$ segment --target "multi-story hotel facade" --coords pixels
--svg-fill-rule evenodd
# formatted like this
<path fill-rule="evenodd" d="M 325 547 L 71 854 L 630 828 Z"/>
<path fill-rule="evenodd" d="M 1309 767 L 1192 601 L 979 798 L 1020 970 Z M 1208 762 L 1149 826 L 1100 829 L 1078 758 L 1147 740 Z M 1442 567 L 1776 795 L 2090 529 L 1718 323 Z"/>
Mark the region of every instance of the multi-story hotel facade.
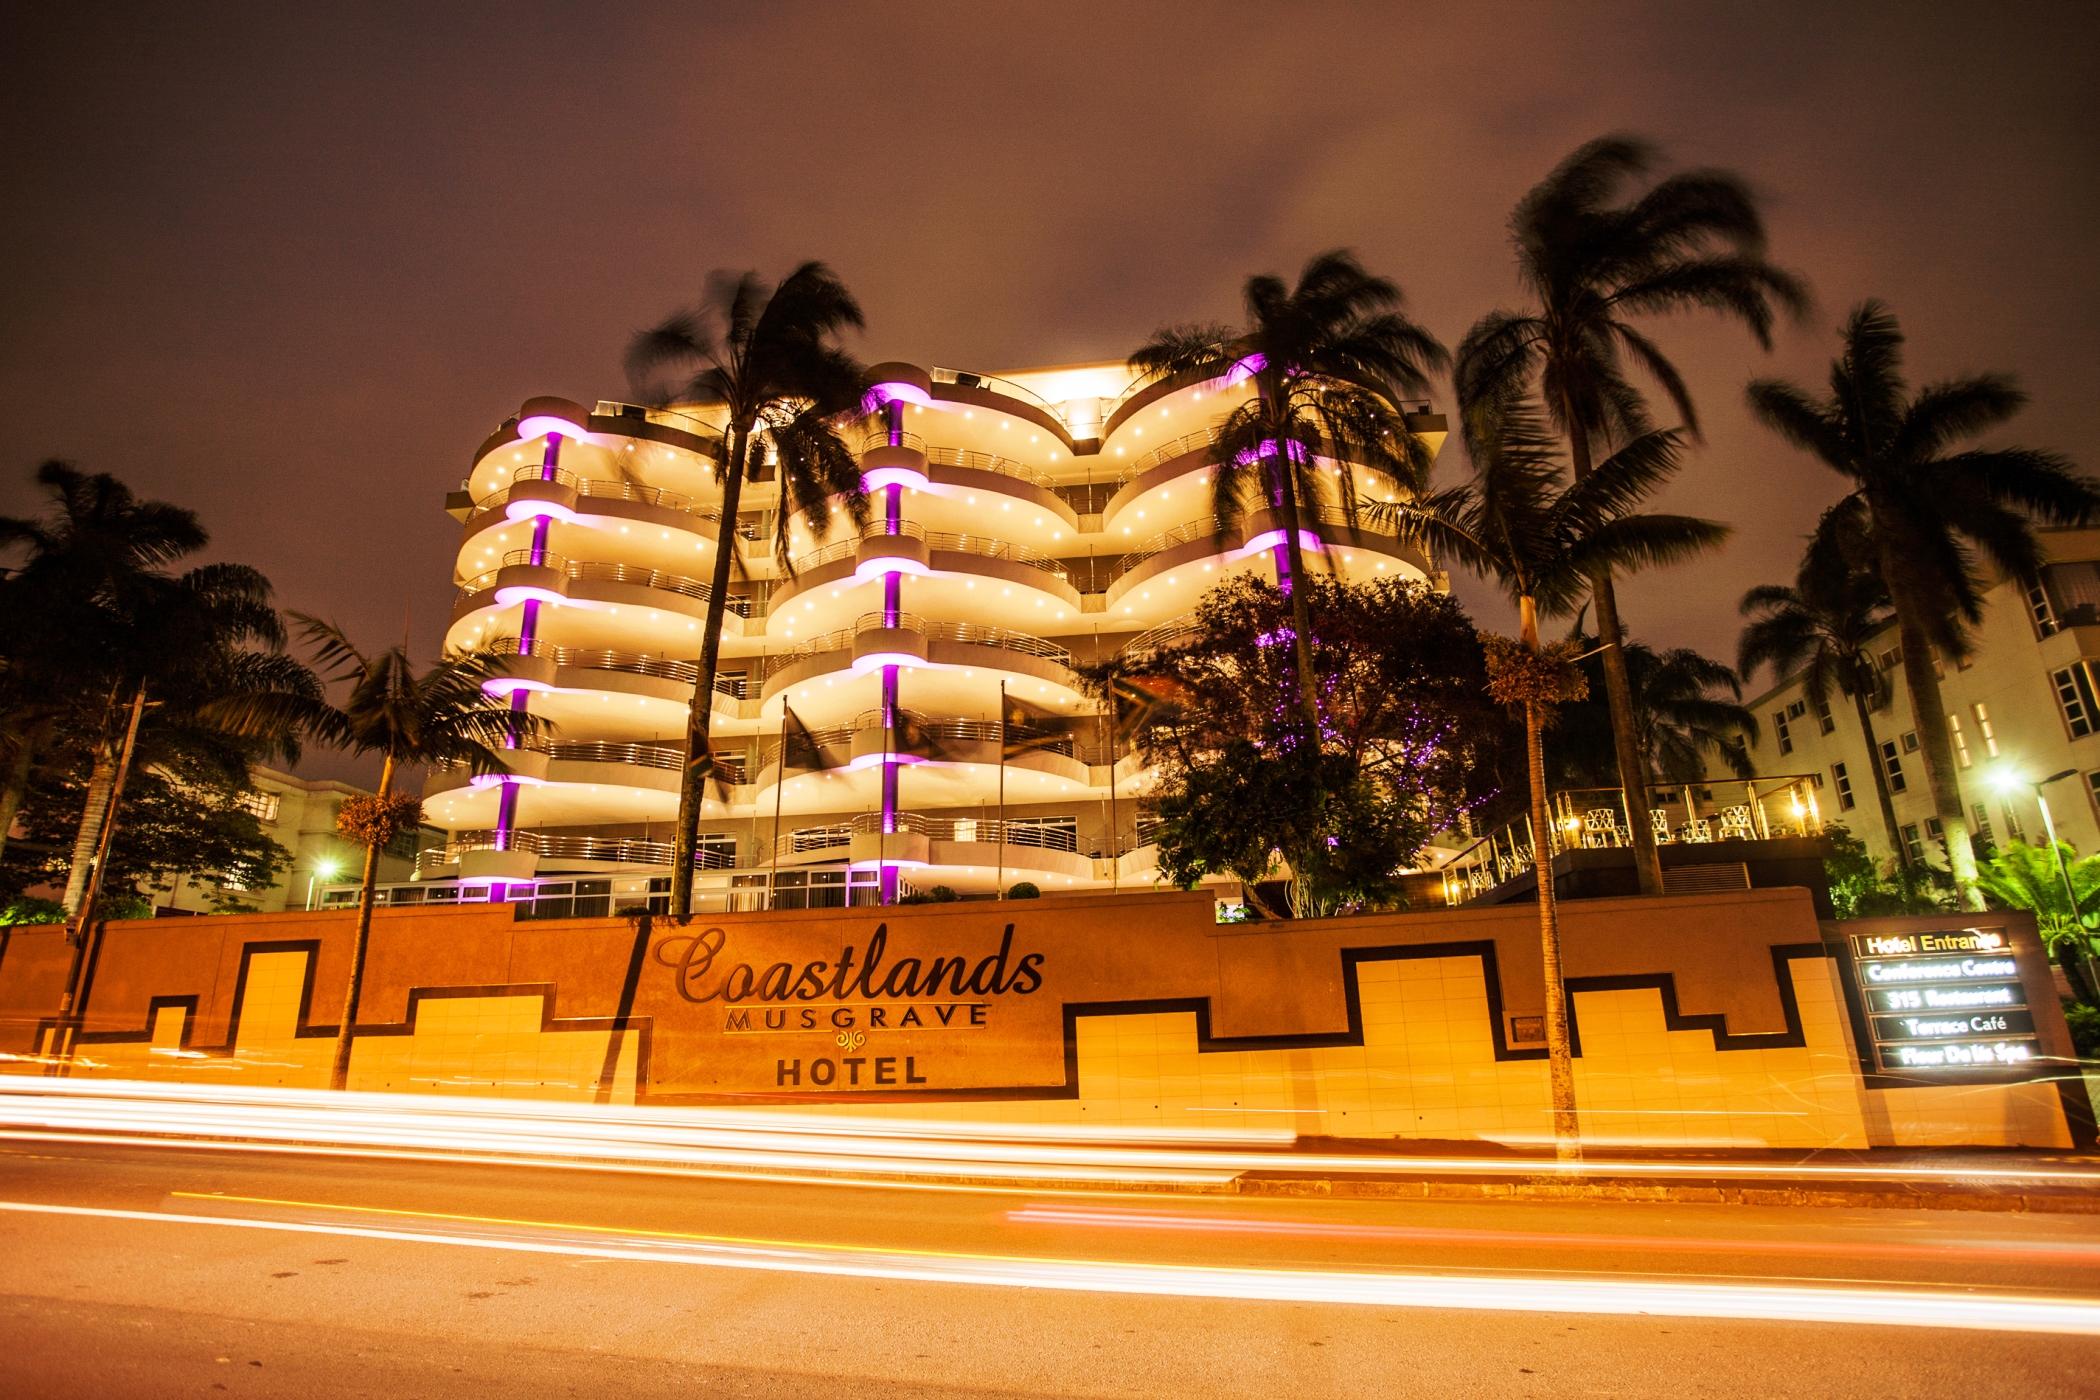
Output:
<path fill-rule="evenodd" d="M 2058 836 L 2084 853 L 2100 852 L 2100 529 L 2050 529 L 2039 532 L 2047 562 L 2036 579 L 1997 578 L 1990 587 L 1972 655 L 1959 663 L 1935 656 L 1964 805 L 1979 841 L 2045 841 L 2041 802 L 2046 801 Z M 1902 845 L 1914 859 L 1945 863 L 1914 710 L 1900 670 L 1900 644 L 1893 621 L 1874 641 L 1877 663 L 1889 682 L 1887 704 L 1871 713 L 1872 746 L 1847 698 L 1832 692 L 1820 707 L 1807 695 L 1800 675 L 1788 676 L 1747 703 L 1761 727 L 1750 753 L 1757 773 L 1813 773 L 1824 818 L 1846 825 L 1885 864 Z M 1877 764 L 1890 785 L 1897 830 L 1886 832 L 1873 783 Z"/>
<path fill-rule="evenodd" d="M 981 896 L 1026 880 L 1045 894 L 1150 887 L 1157 879 L 1145 801 L 1154 775 L 1113 734 L 1079 672 L 1180 633 L 1201 594 L 1233 575 L 1287 570 L 1277 512 L 1257 509 L 1221 532 L 1207 480 L 1215 425 L 1253 386 L 1230 379 L 1136 383 L 1121 363 L 988 375 L 891 363 L 875 367 L 868 418 L 853 429 L 872 506 L 865 527 L 838 515 L 822 536 L 791 515 L 788 566 L 773 557 L 780 492 L 767 473 L 746 485 L 732 533 L 738 548 L 713 699 L 711 743 L 718 777 L 703 810 L 694 907 L 749 908 L 869 903 L 938 888 Z M 396 901 L 529 897 L 552 913 L 617 908 L 667 893 L 686 719 L 722 525 L 715 471 L 723 440 L 715 410 L 533 399 L 481 444 L 446 509 L 462 524 L 447 645 L 503 651 L 503 692 L 551 725 L 496 778 L 434 773 L 426 786 L 426 817 L 451 835 L 422 855 L 416 885 L 389 892 Z M 1329 493 L 1299 523 L 1309 564 L 1352 578 L 1442 579 L 1414 545 L 1346 521 L 1342 470 L 1328 462 Z M 1408 405 L 1407 425 L 1434 453 L 1446 426 L 1426 405 Z M 1399 484 L 1354 466 L 1348 490 L 1391 499 Z"/>

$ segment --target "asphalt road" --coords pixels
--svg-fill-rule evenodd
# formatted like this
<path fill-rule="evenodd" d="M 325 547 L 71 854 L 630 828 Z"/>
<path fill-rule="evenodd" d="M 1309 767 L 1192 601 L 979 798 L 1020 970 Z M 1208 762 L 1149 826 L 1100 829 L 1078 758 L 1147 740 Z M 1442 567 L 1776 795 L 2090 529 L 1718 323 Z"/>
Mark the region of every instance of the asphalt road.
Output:
<path fill-rule="evenodd" d="M 1604 1203 L 1335 1201 L 790 1184 L 557 1169 L 151 1147 L 0 1142 L 0 1395 L 37 1396 L 1285 1396 L 1979 1396 L 2035 1397 L 2100 1394 L 2100 1217 Z M 1964 1317 L 1975 1326 L 1904 1326 L 1750 1316 L 1612 1315 L 1630 1303 L 1610 1290 L 1646 1284 L 1661 1310 L 1840 1317 L 1859 1299 L 1892 1316 Z"/>

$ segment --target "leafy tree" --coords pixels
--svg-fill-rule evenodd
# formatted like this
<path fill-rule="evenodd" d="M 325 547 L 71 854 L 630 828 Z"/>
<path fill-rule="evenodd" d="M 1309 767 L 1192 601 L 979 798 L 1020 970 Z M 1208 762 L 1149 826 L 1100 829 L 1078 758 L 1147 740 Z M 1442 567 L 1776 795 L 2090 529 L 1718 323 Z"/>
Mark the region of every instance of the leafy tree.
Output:
<path fill-rule="evenodd" d="M 863 368 L 836 341 L 841 333 L 864 325 L 860 307 L 841 282 L 821 263 L 807 261 L 774 288 L 752 273 L 712 273 L 700 303 L 633 337 L 627 356 L 629 376 L 641 386 L 666 369 L 680 376 L 672 385 L 637 390 L 650 400 L 720 407 L 726 416 L 726 452 L 716 465 L 722 522 L 709 592 L 695 690 L 688 709 L 687 752 L 674 837 L 671 913 L 689 915 L 696 834 L 713 761 L 709 746 L 714 686 L 732 568 L 737 558 L 736 523 L 743 484 L 770 470 L 779 482 L 781 507 L 776 516 L 775 553 L 787 568 L 791 519 L 799 513 L 816 536 L 828 530 L 835 498 L 842 499 L 855 524 L 865 523 L 869 507 L 857 458 L 838 432 L 842 420 L 858 412 L 866 386 Z"/>
<path fill-rule="evenodd" d="M 1506 388 L 1460 404 L 1473 480 L 1418 501 L 1366 504 L 1366 513 L 1387 520 L 1500 587 L 1519 605 L 1519 642 L 1495 639 L 1490 648 L 1490 693 L 1523 713 L 1532 829 L 1541 836 L 1551 831 L 1543 734 L 1557 707 L 1587 693 L 1570 644 L 1541 645 L 1538 616 L 1572 614 L 1599 573 L 1672 563 L 1708 548 L 1725 533 L 1724 527 L 1700 519 L 1638 512 L 1637 506 L 1677 468 L 1681 436 L 1677 430 L 1646 431 L 1574 481 L 1566 483 L 1556 443 L 1534 401 Z M 1579 1156 L 1579 1137 L 1553 877 L 1549 853 L 1534 851 L 1546 996 L 1546 1028 L 1557 1150 L 1564 1158 Z"/>
<path fill-rule="evenodd" d="M 1395 283 L 1368 274 L 1350 253 L 1337 249 L 1309 260 L 1293 288 L 1276 276 L 1255 275 L 1244 284 L 1245 326 L 1198 325 L 1163 328 L 1130 357 L 1132 368 L 1156 378 L 1213 379 L 1247 373 L 1257 392 L 1222 419 L 1210 455 L 1214 518 L 1219 531 L 1235 529 L 1254 511 L 1273 510 L 1281 517 L 1291 603 L 1294 680 L 1307 725 L 1317 725 L 1317 689 L 1308 606 L 1294 589 L 1306 576 L 1300 524 L 1321 505 L 1320 461 L 1327 458 L 1336 470 L 1336 504 L 1353 528 L 1356 522 L 1356 470 L 1380 471 L 1410 491 L 1427 478 L 1428 450 L 1408 431 L 1400 400 L 1427 391 L 1427 373 L 1449 362 L 1443 345 L 1401 312 L 1402 295 Z"/>
<path fill-rule="evenodd" d="M 1952 903 L 1952 884 L 1945 872 L 1928 866 L 1905 863 L 1877 864 L 1865 844 L 1842 824 L 1830 824 L 1824 830 L 1832 850 L 1824 861 L 1836 918 L 1845 919 L 1945 913 Z"/>
<path fill-rule="evenodd" d="M 1741 688 L 1735 671 L 1687 647 L 1658 651 L 1640 642 L 1623 642 L 1638 739 L 1649 779 L 1668 784 L 1697 783 L 1709 774 L 1709 759 L 1718 761 L 1739 777 L 1748 777 L 1752 770 L 1746 741 L 1758 732 L 1755 717 L 1739 703 Z M 1570 638 L 1582 652 L 1590 699 L 1561 711 L 1556 769 L 1567 786 L 1615 787 L 1616 752 L 1609 708 L 1603 702 L 1603 660 L 1597 639 L 1579 633 Z"/>
<path fill-rule="evenodd" d="M 340 834 L 364 848 L 357 919 L 353 936 L 348 987 L 331 1070 L 331 1087 L 347 1087 L 352 1038 L 359 1007 L 374 906 L 380 853 L 391 839 L 421 823 L 421 801 L 393 792 L 396 779 L 405 768 L 462 765 L 479 775 L 505 772 L 499 751 L 544 735 L 549 727 L 543 718 L 511 709 L 507 700 L 488 694 L 483 683 L 504 674 L 505 656 L 492 650 L 450 654 L 419 672 L 402 645 L 371 654 L 359 649 L 336 625 L 294 612 L 300 634 L 329 683 L 345 688 L 340 704 L 298 692 L 246 692 L 214 705 L 212 715 L 235 728 L 286 728 L 348 753 L 382 757 L 381 775 L 375 795 L 345 800 L 337 819 Z"/>
<path fill-rule="evenodd" d="M 1252 886 L 1287 868 L 1305 912 L 1389 905 L 1401 898 L 1400 871 L 1412 865 L 1431 835 L 1494 795 L 1501 727 L 1484 698 L 1480 645 L 1457 603 L 1418 584 L 1390 580 L 1351 586 L 1323 577 L 1302 580 L 1292 599 L 1267 582 L 1242 577 L 1214 589 L 1198 604 L 1191 640 L 1126 669 L 1120 683 L 1146 685 L 1171 708 L 1140 731 L 1144 751 L 1162 771 L 1154 799 L 1161 867 L 1167 878 L 1186 887 L 1207 875 L 1227 873 Z M 1297 661 L 1292 635 L 1301 606 L 1309 620 L 1320 723 L 1311 729 L 1293 699 Z"/>
<path fill-rule="evenodd" d="M 1709 169 L 1678 172 L 1640 188 L 1660 163 L 1660 153 L 1646 141 L 1617 134 L 1593 141 L 1576 150 L 1520 201 L 1510 221 L 1519 274 L 1534 306 L 1524 311 L 1497 310 L 1473 326 L 1460 347 L 1456 377 L 1461 401 L 1499 400 L 1535 382 L 1546 411 L 1565 437 L 1574 475 L 1583 479 L 1605 444 L 1635 440 L 1652 426 L 1636 376 L 1660 386 L 1688 434 L 1700 427 L 1691 396 L 1677 368 L 1635 322 L 1642 317 L 1686 311 L 1707 311 L 1742 322 L 1767 350 L 1776 309 L 1805 306 L 1803 284 L 1766 261 L 1764 227 L 1753 194 L 1734 175 Z M 1612 571 L 1604 566 L 1590 579 L 1620 777 L 1630 811 L 1647 810 L 1646 774 Z M 1651 829 L 1633 822 L 1635 865 L 1642 892 L 1661 893 L 1660 861 Z"/>
<path fill-rule="evenodd" d="M 1901 371 L 1903 336 L 1893 313 L 1872 299 L 1854 310 L 1842 332 L 1843 354 L 1833 364 L 1827 398 L 1775 379 L 1751 383 L 1748 402 L 1762 422 L 1845 478 L 1852 490 L 1823 518 L 1810 551 L 1824 569 L 1845 558 L 1870 560 L 1894 607 L 1908 691 L 1952 874 L 1970 907 L 1980 907 L 1976 861 L 1933 656 L 1962 657 L 1971 650 L 1969 629 L 1981 619 L 1984 586 L 1973 561 L 1978 548 L 2008 577 L 2031 577 L 2042 564 L 2034 524 L 2084 525 L 2100 515 L 2100 492 L 2061 455 L 2019 447 L 1979 448 L 1960 445 L 2014 417 L 2026 398 L 2008 377 L 1987 375 L 1948 380 L 1911 393 Z"/>
<path fill-rule="evenodd" d="M 142 501 L 113 476 L 85 474 L 65 461 L 49 460 L 34 475 L 49 504 L 39 517 L 0 517 L 0 557 L 19 560 L 12 570 L 0 568 L 0 853 L 28 792 L 31 772 L 62 726 L 87 711 L 100 711 L 117 688 L 124 639 L 112 625 L 112 613 L 136 595 L 145 579 L 164 576 L 165 566 L 203 547 L 209 538 L 193 512 L 160 501 Z"/>
<path fill-rule="evenodd" d="M 1979 863 L 1978 885 L 1992 905 L 2033 912 L 2043 943 L 2058 960 L 2080 999 L 2091 1005 L 2096 999 L 2090 975 L 2095 928 L 2100 926 L 2100 855 L 2080 857 L 2069 843 L 2037 846 L 2012 841 Z"/>
<path fill-rule="evenodd" d="M 1739 642 L 1738 669 L 1747 678 L 1761 665 L 1770 664 L 1776 678 L 1801 671 L 1806 698 L 1819 709 L 1827 703 L 1832 687 L 1852 701 L 1869 757 L 1868 766 L 1888 842 L 1902 864 L 1909 865 L 1908 850 L 1900 835 L 1871 713 L 1887 704 L 1890 686 L 1874 655 L 1873 642 L 1889 621 L 1887 594 L 1877 575 L 1846 558 L 1810 556 L 1793 585 L 1763 585 L 1747 591 L 1740 608 L 1747 621 Z"/>

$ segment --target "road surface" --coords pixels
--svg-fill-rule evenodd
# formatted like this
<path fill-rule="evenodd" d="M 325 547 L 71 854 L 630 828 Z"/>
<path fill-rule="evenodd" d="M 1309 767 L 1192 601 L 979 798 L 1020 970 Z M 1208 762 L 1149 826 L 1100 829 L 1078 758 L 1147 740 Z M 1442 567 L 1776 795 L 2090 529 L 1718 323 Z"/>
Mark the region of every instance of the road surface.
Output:
<path fill-rule="evenodd" d="M 0 1392 L 12 1396 L 1291 1396 L 1979 1396 L 2038 1397 L 2100 1393 L 2100 1217 L 1605 1203 L 1375 1201 L 813 1184 L 294 1153 L 0 1141 Z"/>

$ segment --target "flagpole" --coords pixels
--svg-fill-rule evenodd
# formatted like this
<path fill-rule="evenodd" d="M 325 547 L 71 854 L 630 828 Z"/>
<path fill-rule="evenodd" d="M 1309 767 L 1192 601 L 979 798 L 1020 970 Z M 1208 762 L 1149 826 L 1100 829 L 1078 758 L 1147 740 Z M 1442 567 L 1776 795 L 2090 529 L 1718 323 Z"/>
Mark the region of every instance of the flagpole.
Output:
<path fill-rule="evenodd" d="M 767 910 L 777 909 L 776 887 L 778 862 L 781 842 L 782 808 L 787 773 L 789 705 L 784 695 L 780 735 L 780 746 L 776 764 L 776 807 L 769 875 Z"/>
<path fill-rule="evenodd" d="M 1008 744 L 1006 686 L 1003 677 L 999 683 L 998 830 L 998 862 L 995 886 L 995 897 L 1003 900 L 1005 891 L 1004 880 L 1004 851 L 1006 831 L 1005 769 Z"/>
<path fill-rule="evenodd" d="M 1118 757 L 1116 714 L 1115 672 L 1111 671 L 1109 676 L 1107 726 L 1107 756 L 1109 760 L 1109 802 L 1112 893 L 1119 893 L 1120 885 L 1119 867 L 1120 845 L 1120 833 L 1116 794 L 1116 769 Z"/>

